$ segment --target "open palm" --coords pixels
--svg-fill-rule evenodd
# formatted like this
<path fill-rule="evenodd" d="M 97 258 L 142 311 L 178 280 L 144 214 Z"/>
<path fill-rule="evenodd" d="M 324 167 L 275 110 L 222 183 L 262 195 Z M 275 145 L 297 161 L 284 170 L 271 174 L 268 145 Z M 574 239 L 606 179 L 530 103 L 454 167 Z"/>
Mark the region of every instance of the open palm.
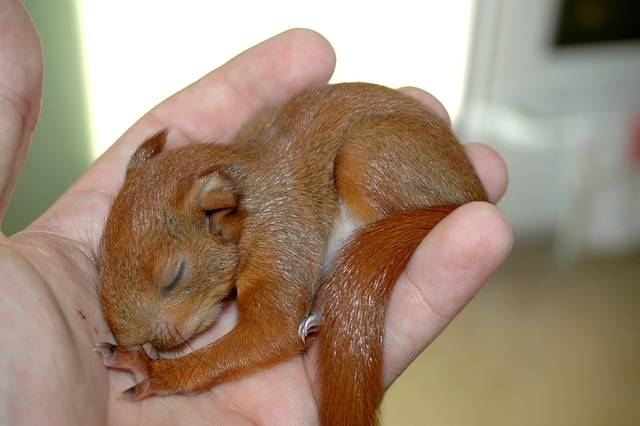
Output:
<path fill-rule="evenodd" d="M 96 296 L 97 273 L 94 257 L 109 205 L 121 182 L 131 153 L 147 136 L 163 128 L 170 128 L 170 146 L 205 140 L 228 141 L 243 122 L 261 108 L 282 101 L 302 87 L 327 82 L 335 64 L 333 49 L 320 35 L 306 30 L 292 30 L 277 36 L 245 52 L 153 109 L 120 138 L 45 214 L 25 230 L 9 238 L 0 236 L 0 424 L 201 424 L 215 422 L 222 424 L 315 424 L 317 407 L 313 391 L 313 350 L 253 376 L 231 383 L 225 383 L 196 396 L 151 397 L 137 403 L 117 399 L 119 393 L 133 384 L 132 376 L 103 368 L 99 355 L 91 351 L 97 342 L 112 340 Z M 457 210 L 437 227 L 418 248 L 394 292 L 386 325 L 385 344 L 385 379 L 388 386 L 467 303 L 506 256 L 511 246 L 511 231 L 500 211 L 486 203 L 473 203 Z M 5 212 L 39 112 L 42 66 L 39 39 L 25 11 L 17 0 L 0 0 L 0 216 Z M 493 201 L 499 199 L 506 187 L 506 171 L 500 158 L 489 148 L 475 144 L 466 147 Z M 433 97 L 415 89 L 406 89 L 442 115 L 447 114 Z M 210 338 L 233 322 L 233 309 L 229 309 Z"/>

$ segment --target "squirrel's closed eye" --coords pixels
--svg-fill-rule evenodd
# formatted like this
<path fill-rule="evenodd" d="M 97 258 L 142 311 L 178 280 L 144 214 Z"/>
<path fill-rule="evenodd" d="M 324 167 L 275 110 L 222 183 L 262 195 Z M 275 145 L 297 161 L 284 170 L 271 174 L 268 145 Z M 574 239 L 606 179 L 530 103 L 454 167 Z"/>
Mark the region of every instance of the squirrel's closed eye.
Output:
<path fill-rule="evenodd" d="M 173 288 L 175 288 L 182 278 L 184 274 L 186 266 L 186 263 L 183 259 L 180 263 L 178 268 L 172 280 L 167 286 L 162 288 L 162 292 L 164 296 L 171 292 Z"/>

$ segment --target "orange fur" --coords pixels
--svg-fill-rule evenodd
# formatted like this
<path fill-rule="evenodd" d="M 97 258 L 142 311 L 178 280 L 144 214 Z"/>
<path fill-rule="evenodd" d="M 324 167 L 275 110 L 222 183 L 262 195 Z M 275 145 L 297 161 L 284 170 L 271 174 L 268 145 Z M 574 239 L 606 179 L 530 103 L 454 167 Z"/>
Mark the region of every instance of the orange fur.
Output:
<path fill-rule="evenodd" d="M 351 240 L 339 253 L 329 276 L 325 278 L 318 292 L 318 309 L 322 310 L 323 321 L 318 333 L 318 375 L 320 395 L 320 417 L 322 425 L 371 425 L 377 423 L 377 409 L 382 399 L 382 344 L 385 311 L 396 281 L 417 246 L 431 229 L 457 206 L 439 206 L 430 208 L 399 213 L 368 225 L 358 230 Z"/>
<path fill-rule="evenodd" d="M 230 145 L 200 144 L 165 151 L 166 131 L 150 137 L 132 156 L 124 183 L 112 206 L 101 242 L 99 295 L 106 319 L 119 346 L 101 344 L 98 348 L 107 366 L 127 369 L 135 374 L 138 383 L 124 394 L 134 400 L 153 394 L 200 392 L 224 381 L 233 380 L 282 361 L 307 348 L 297 333 L 310 312 L 321 318 L 318 341 L 318 375 L 320 412 L 322 425 L 375 425 L 377 408 L 382 397 L 381 368 L 384 313 L 393 285 L 420 240 L 451 210 L 464 203 L 487 198 L 457 139 L 440 119 L 414 99 L 390 89 L 369 84 L 353 83 L 305 89 L 281 106 L 268 109 L 246 124 Z M 205 347 L 178 358 L 150 358 L 141 347 L 175 348 L 214 323 L 222 301 L 236 291 L 239 322 L 231 332 Z"/>

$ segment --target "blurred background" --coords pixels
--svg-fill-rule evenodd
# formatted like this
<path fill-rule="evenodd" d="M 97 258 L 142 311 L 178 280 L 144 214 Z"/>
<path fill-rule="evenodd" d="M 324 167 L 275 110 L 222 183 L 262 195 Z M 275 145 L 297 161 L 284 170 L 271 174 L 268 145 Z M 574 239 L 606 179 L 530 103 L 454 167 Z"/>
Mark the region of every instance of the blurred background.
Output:
<path fill-rule="evenodd" d="M 43 109 L 28 158 L 2 226 L 6 234 L 16 233 L 43 212 L 83 171 L 141 115 L 168 96 L 252 45 L 291 27 L 314 28 L 330 40 L 338 55 L 337 69 L 332 81 L 370 81 L 394 87 L 413 84 L 431 92 L 448 108 L 462 141 L 484 141 L 502 153 L 510 172 L 509 192 L 498 205 L 510 219 L 517 239 L 513 254 L 468 307 L 392 387 L 383 406 L 384 425 L 640 425 L 640 2 L 634 0 L 481 0 L 365 2 L 324 1 L 322 5 L 280 0 L 247 4 L 243 2 L 156 1 L 24 0 L 43 38 L 45 69 Z"/>

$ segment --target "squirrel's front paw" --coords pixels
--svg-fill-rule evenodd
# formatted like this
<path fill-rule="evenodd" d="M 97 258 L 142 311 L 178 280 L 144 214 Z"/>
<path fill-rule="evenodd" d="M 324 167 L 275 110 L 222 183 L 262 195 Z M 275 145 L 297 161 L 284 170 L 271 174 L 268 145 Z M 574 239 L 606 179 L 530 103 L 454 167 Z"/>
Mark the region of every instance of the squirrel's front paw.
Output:
<path fill-rule="evenodd" d="M 133 401 L 141 399 L 149 395 L 167 393 L 163 392 L 159 389 L 154 390 L 153 382 L 150 377 L 152 369 L 151 365 L 154 361 L 145 350 L 142 345 L 126 347 L 118 346 L 105 342 L 97 344 L 94 350 L 102 355 L 102 360 L 104 365 L 109 368 L 125 370 L 133 374 L 137 384 L 123 392 L 120 397 Z"/>

